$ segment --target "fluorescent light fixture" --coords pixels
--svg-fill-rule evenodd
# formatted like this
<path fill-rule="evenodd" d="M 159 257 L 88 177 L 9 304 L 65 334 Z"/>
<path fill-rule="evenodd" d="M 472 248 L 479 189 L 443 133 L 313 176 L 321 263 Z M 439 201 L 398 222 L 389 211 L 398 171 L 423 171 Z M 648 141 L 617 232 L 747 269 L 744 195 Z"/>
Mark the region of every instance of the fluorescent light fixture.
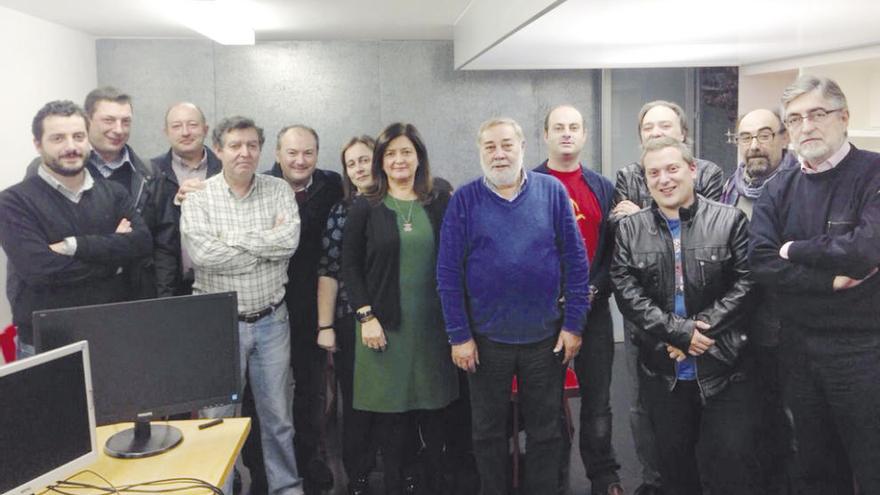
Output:
<path fill-rule="evenodd" d="M 249 22 L 248 6 L 245 2 L 236 0 L 184 0 L 168 4 L 173 10 L 178 21 L 197 32 L 223 45 L 253 45 L 255 41 L 255 33 Z"/>

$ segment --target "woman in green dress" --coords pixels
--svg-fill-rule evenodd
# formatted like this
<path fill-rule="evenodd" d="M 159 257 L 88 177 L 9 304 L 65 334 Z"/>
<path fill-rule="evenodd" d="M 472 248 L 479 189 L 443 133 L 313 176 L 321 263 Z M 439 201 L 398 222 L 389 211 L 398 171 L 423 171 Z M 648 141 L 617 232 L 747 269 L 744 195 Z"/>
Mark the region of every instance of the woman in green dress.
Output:
<path fill-rule="evenodd" d="M 440 226 L 450 195 L 433 191 L 427 152 L 417 129 L 409 124 L 395 123 L 386 128 L 377 140 L 372 169 L 375 186 L 363 197 L 357 198 L 350 208 L 343 238 L 342 276 L 358 321 L 356 338 L 361 344 L 355 348 L 354 408 L 375 413 L 374 430 L 383 452 L 386 494 L 403 494 L 402 468 L 412 426 L 418 423 L 425 448 L 427 488 L 437 491 L 441 477 L 440 461 L 444 442 L 444 408 L 458 397 L 458 380 L 450 357 L 435 280 L 436 256 Z"/>

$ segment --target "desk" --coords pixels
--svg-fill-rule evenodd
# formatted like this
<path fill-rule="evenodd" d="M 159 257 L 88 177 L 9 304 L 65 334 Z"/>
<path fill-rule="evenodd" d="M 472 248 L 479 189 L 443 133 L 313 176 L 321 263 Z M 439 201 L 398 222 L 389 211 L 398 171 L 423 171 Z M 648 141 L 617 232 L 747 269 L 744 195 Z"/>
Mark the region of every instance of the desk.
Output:
<path fill-rule="evenodd" d="M 97 441 L 100 452 L 98 460 L 88 468 L 106 478 L 115 485 L 129 484 L 178 477 L 186 477 L 197 478 L 217 486 L 222 486 L 226 476 L 230 474 L 236 458 L 250 430 L 250 418 L 225 418 L 223 423 L 203 430 L 198 430 L 198 426 L 210 419 L 173 421 L 167 422 L 183 432 L 183 441 L 173 449 L 155 456 L 137 459 L 122 459 L 110 457 L 103 453 L 103 448 L 107 439 L 115 433 L 131 427 L 133 423 L 123 423 L 99 427 L 97 431 Z M 82 474 L 75 481 L 104 484 L 90 475 Z"/>

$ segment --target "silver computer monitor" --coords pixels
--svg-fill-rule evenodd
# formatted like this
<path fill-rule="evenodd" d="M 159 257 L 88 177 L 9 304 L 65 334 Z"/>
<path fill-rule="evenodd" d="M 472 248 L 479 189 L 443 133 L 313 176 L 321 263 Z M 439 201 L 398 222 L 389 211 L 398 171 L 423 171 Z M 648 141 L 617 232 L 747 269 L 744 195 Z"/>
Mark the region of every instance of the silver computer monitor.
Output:
<path fill-rule="evenodd" d="M 0 366 L 0 495 L 30 495 L 93 464 L 98 456 L 88 345 L 84 340 L 48 352 Z"/>

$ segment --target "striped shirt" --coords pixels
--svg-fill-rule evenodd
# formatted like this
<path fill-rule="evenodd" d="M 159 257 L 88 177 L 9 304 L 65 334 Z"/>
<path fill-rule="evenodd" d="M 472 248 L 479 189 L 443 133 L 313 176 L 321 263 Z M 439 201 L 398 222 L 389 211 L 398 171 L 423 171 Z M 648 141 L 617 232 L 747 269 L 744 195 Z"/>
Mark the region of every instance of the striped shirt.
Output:
<path fill-rule="evenodd" d="M 242 199 L 234 196 L 222 173 L 207 179 L 205 189 L 189 193 L 182 205 L 180 227 L 183 245 L 192 258 L 195 273 L 194 294 L 236 291 L 238 296 L 238 312 L 243 313 L 256 312 L 281 301 L 284 297 L 288 262 L 298 245 L 300 234 L 300 219 L 293 191 L 284 180 L 257 173 L 250 190 Z M 275 227 L 276 219 L 283 215 L 284 222 Z"/>

